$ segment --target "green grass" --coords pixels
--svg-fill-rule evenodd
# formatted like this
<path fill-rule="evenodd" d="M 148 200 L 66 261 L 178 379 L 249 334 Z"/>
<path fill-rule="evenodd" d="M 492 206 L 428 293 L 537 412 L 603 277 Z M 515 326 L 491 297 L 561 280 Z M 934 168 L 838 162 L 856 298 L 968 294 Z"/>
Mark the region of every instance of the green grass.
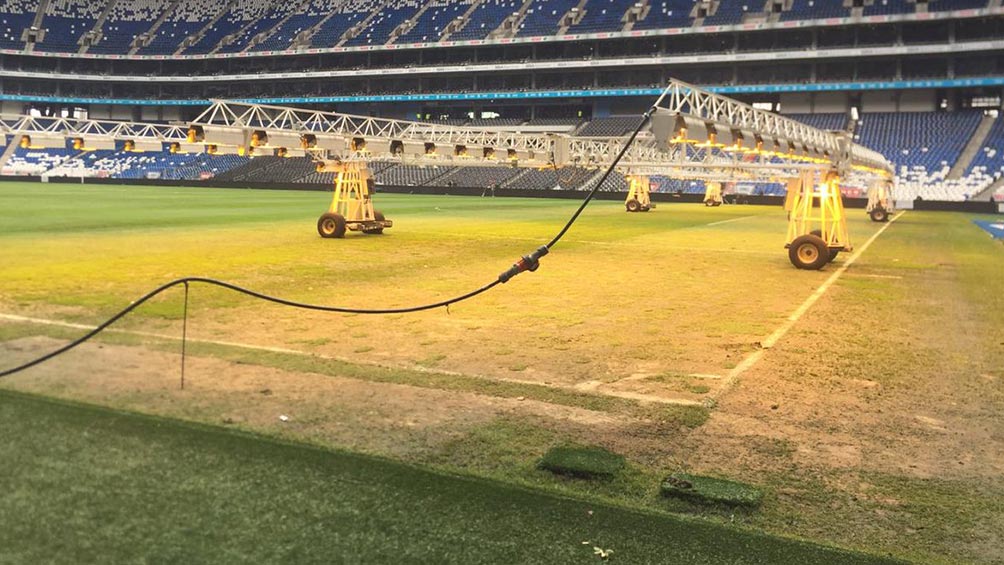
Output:
<path fill-rule="evenodd" d="M 56 402 L 0 391 L 0 488 L 0 541 L 4 562 L 117 563 L 128 562 L 469 563 L 583 563 L 594 559 L 593 546 L 614 550 L 612 560 L 627 563 L 881 563 L 881 559 L 669 516 L 644 513 L 507 486 L 495 482 L 435 473 L 380 459 L 277 442 L 263 437 L 80 405 Z"/>
<path fill-rule="evenodd" d="M 538 463 L 539 467 L 557 474 L 586 479 L 608 479 L 612 478 L 625 467 L 626 462 L 623 456 L 597 446 L 557 446 L 545 453 Z"/>
<path fill-rule="evenodd" d="M 660 491 L 663 496 L 679 498 L 704 504 L 722 504 L 730 506 L 743 506 L 754 507 L 760 505 L 764 496 L 760 489 L 743 483 L 718 478 L 702 476 L 685 473 L 674 473 L 662 481 L 660 485 Z"/>
<path fill-rule="evenodd" d="M 189 354 L 201 362 L 263 374 L 286 372 L 353 379 L 353 386 L 387 392 L 387 385 L 417 388 L 431 411 L 444 399 L 454 412 L 425 427 L 374 431 L 369 413 L 384 417 L 379 393 L 353 405 L 304 395 L 296 427 L 245 424 L 250 409 L 238 394 L 211 402 L 162 391 L 105 390 L 92 372 L 86 392 L 44 366 L 5 386 L 202 422 L 219 423 L 325 447 L 341 447 L 395 457 L 445 473 L 472 474 L 554 495 L 660 513 L 668 509 L 723 523 L 935 563 L 999 562 L 1004 488 L 997 472 L 1001 442 L 993 417 L 1002 412 L 1004 301 L 1000 275 L 1004 246 L 990 240 L 963 214 L 910 212 L 888 230 L 727 395 L 715 396 L 725 371 L 736 366 L 833 272 L 794 271 L 784 252 L 784 212 L 777 207 L 664 205 L 651 214 L 626 215 L 619 202 L 594 202 L 539 269 L 464 304 L 414 315 L 377 317 L 328 315 L 291 311 L 201 286 L 193 286 L 188 335 L 204 339 L 300 350 L 298 354 L 189 342 Z M 441 299 L 483 284 L 552 235 L 578 203 L 570 200 L 497 199 L 379 194 L 376 203 L 396 224 L 385 236 L 321 240 L 313 228 L 330 194 L 307 192 L 0 183 L 0 312 L 94 324 L 159 283 L 187 274 L 217 277 L 298 300 L 361 307 L 400 306 Z M 663 499 L 658 487 L 668 468 L 752 482 L 764 490 L 763 503 L 754 511 Z M 629 465 L 608 481 L 568 480 L 537 468 L 537 461 L 554 445 L 599 443 L 625 454 Z M 180 336 L 180 292 L 153 301 L 115 327 Z M 626 378 L 626 391 L 714 395 L 704 407 L 669 405 L 601 394 Z M 69 340 L 80 330 L 0 321 L 0 343 L 37 335 Z M 98 343 L 124 345 L 125 354 L 177 352 L 177 342 L 110 333 Z M 850 210 L 850 237 L 858 247 L 880 227 Z M 33 502 L 42 508 L 74 487 L 56 481 L 47 496 L 40 487 Z M 506 406 L 488 417 L 465 409 L 457 398 Z M 940 418 L 951 433 L 931 431 L 914 419 L 916 414 Z M 632 561 L 614 544 L 588 540 L 615 551 L 610 560 Z M 282 384 L 264 379 L 259 388 L 277 391 Z M 580 559 L 597 559 L 585 545 Z"/>

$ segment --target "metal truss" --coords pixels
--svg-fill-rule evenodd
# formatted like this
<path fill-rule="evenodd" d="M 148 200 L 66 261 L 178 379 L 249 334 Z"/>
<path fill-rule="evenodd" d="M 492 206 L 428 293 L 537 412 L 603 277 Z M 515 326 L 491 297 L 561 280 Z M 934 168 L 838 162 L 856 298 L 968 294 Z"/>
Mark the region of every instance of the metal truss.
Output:
<path fill-rule="evenodd" d="M 416 165 L 604 168 L 616 159 L 629 139 L 625 137 L 587 137 L 458 126 L 369 117 L 235 101 L 216 100 L 188 126 L 150 124 L 118 121 L 0 115 L 0 132 L 52 138 L 83 138 L 91 140 L 130 140 L 154 146 L 154 141 L 182 143 L 188 151 L 212 145 L 217 153 L 305 155 L 305 151 L 321 161 L 392 161 Z M 881 154 L 851 142 L 848 134 L 823 131 L 673 79 L 654 106 L 660 114 L 707 130 L 705 137 L 688 135 L 685 141 L 655 138 L 666 131 L 642 131 L 617 165 L 621 173 L 671 176 L 678 178 L 729 181 L 742 179 L 769 182 L 798 177 L 805 169 L 836 170 L 844 177 L 891 177 L 892 168 Z M 712 131 L 722 132 L 733 143 L 716 143 Z"/>
<path fill-rule="evenodd" d="M 185 142 L 187 135 L 188 126 L 142 123 L 111 120 L 99 120 L 56 117 L 41 117 L 0 114 L 0 134 L 16 134 L 34 136 L 60 136 L 66 139 L 79 138 L 88 138 L 114 140 L 137 140 L 170 142 Z"/>

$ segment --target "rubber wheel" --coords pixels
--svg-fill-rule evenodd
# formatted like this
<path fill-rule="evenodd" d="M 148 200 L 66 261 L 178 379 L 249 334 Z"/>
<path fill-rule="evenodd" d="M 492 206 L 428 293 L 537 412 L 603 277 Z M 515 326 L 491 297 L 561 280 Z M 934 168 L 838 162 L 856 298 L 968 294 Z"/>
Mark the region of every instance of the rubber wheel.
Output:
<path fill-rule="evenodd" d="M 792 264 L 800 269 L 811 270 L 819 270 L 831 260 L 831 253 L 825 242 L 818 235 L 808 234 L 797 238 L 789 245 L 789 258 Z"/>
<path fill-rule="evenodd" d="M 871 210 L 869 214 L 872 221 L 877 222 L 884 222 L 888 220 L 888 213 L 884 208 L 878 207 Z"/>
<path fill-rule="evenodd" d="M 829 255 L 830 253 L 829 263 L 836 259 L 839 254 L 840 250 L 831 248 L 829 248 Z M 810 231 L 810 234 L 818 237 L 822 239 L 822 231 L 818 229 Z"/>
<path fill-rule="evenodd" d="M 646 212 L 650 211 L 651 207 L 649 206 L 642 206 L 640 209 L 641 212 Z"/>
<path fill-rule="evenodd" d="M 361 230 L 365 234 L 383 234 L 383 228 L 381 227 L 379 228 L 367 229 Z M 379 211 L 374 210 L 374 220 L 379 221 L 384 221 L 385 219 L 384 215 Z"/>
<path fill-rule="evenodd" d="M 344 217 L 340 214 L 326 213 L 319 218 L 317 225 L 318 234 L 323 238 L 343 238 L 346 232 L 346 222 Z"/>
<path fill-rule="evenodd" d="M 640 202 L 635 199 L 629 199 L 625 204 L 627 212 L 636 212 L 640 211 L 641 207 Z"/>

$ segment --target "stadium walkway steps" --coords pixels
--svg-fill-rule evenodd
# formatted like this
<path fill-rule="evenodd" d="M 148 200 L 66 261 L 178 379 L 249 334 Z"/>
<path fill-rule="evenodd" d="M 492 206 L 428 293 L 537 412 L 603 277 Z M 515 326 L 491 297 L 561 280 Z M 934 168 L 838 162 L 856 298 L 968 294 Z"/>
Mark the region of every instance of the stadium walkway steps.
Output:
<path fill-rule="evenodd" d="M 341 47 L 349 40 L 357 36 L 364 31 L 369 28 L 370 24 L 389 2 L 384 2 L 378 6 L 374 7 L 372 11 L 361 21 L 344 32 L 339 41 L 335 43 L 334 47 Z"/>
<path fill-rule="evenodd" d="M 562 35 L 567 33 L 569 28 L 578 23 L 585 14 L 585 7 L 589 0 L 579 0 L 578 4 L 567 12 L 558 22 L 558 30 L 557 35 Z M 569 24 L 565 26 L 565 22 L 569 22 Z"/>
<path fill-rule="evenodd" d="M 35 17 L 31 25 L 31 29 L 40 30 L 44 21 L 50 0 L 39 0 L 39 1 Z M 22 38 L 25 42 L 25 52 L 30 53 L 34 51 L 35 43 L 26 41 L 28 33 L 26 29 Z"/>
<path fill-rule="evenodd" d="M 307 13 L 310 7 L 310 0 L 305 0 L 300 3 L 299 8 L 288 13 L 280 20 L 270 25 L 269 28 L 257 34 L 249 40 L 248 45 L 240 52 L 248 52 L 254 50 L 254 47 L 266 41 L 281 30 L 289 19 L 295 16 Z"/>
<path fill-rule="evenodd" d="M 149 28 L 133 41 L 133 44 L 128 51 L 126 55 L 134 55 L 148 43 L 157 36 L 157 32 L 159 28 L 170 15 L 172 15 L 179 5 L 181 0 L 171 0 L 168 7 L 161 12 L 159 16 Z"/>
<path fill-rule="evenodd" d="M 478 7 L 482 4 L 484 0 L 474 0 L 470 5 L 466 12 L 459 17 L 461 23 L 454 29 L 447 31 L 441 35 L 438 41 L 447 41 L 452 34 L 465 28 L 470 21 L 470 17 Z"/>
<path fill-rule="evenodd" d="M 222 38 L 209 52 L 209 54 L 218 54 L 220 49 L 228 45 L 234 41 L 240 40 L 247 30 L 251 28 L 264 18 L 280 5 L 286 3 L 286 0 L 276 0 L 268 3 L 269 8 L 261 13 L 258 17 L 248 21 L 240 28 L 232 33 Z"/>
<path fill-rule="evenodd" d="M 948 180 L 956 180 L 961 179 L 968 169 L 979 151 L 982 149 L 996 118 L 985 114 L 957 160 L 950 170 L 946 178 Z"/>
<path fill-rule="evenodd" d="M 436 7 L 433 2 L 425 2 L 420 9 L 403 23 L 391 31 L 389 40 L 384 45 L 396 44 L 398 39 L 412 31 L 420 22 L 423 15 L 429 8 Z"/>
<path fill-rule="evenodd" d="M 180 41 L 179 45 L 173 55 L 180 55 L 191 46 L 199 42 L 209 29 L 211 29 L 222 17 L 230 12 L 237 0 L 229 0 L 221 6 L 220 11 L 200 29 L 195 33 Z"/>
<path fill-rule="evenodd" d="M 517 32 L 520 28 L 527 16 L 530 8 L 534 6 L 536 0 L 525 0 L 513 19 L 507 18 L 502 21 L 498 27 L 488 34 L 488 39 L 503 38 L 509 38 L 514 37 Z M 511 27 L 507 28 L 506 24 L 511 21 Z"/>
<path fill-rule="evenodd" d="M 81 37 L 81 41 L 89 36 L 99 36 L 108 17 L 114 7 L 117 3 L 117 0 L 109 0 L 90 31 L 84 33 Z M 83 54 L 88 52 L 89 45 L 81 45 L 78 54 Z"/>
<path fill-rule="evenodd" d="M 1004 177 L 1003 177 L 996 180 L 981 191 L 972 196 L 969 200 L 976 201 L 993 200 L 996 193 L 1000 190 L 1004 189 Z"/>
<path fill-rule="evenodd" d="M 19 145 L 19 140 L 16 135 L 7 145 L 3 152 L 0 156 L 0 170 L 2 170 L 6 165 L 11 156 L 15 153 Z"/>

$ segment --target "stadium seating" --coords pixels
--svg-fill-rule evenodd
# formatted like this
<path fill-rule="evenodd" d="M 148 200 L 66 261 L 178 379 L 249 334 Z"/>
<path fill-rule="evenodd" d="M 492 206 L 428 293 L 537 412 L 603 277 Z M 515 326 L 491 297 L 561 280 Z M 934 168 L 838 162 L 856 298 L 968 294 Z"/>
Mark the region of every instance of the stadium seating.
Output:
<path fill-rule="evenodd" d="M 3 174 L 10 175 L 30 175 L 37 176 L 45 173 L 79 152 L 72 149 L 62 148 L 52 148 L 38 149 L 17 147 L 4 166 Z"/>
<path fill-rule="evenodd" d="M 145 55 L 158 55 L 173 54 L 181 47 L 181 43 L 187 38 L 196 34 L 214 17 L 219 9 L 217 5 L 199 0 L 180 0 L 171 13 L 161 24 L 147 45 L 141 48 L 137 53 Z"/>
<path fill-rule="evenodd" d="M 537 0 L 527 11 L 524 18 L 515 35 L 519 37 L 554 35 L 559 27 L 559 22 L 570 10 L 578 4 L 577 0 Z"/>
<path fill-rule="evenodd" d="M 763 2 L 748 0 L 722 0 L 714 14 L 704 19 L 704 25 L 734 25 L 742 22 L 744 15 L 748 12 L 758 12 L 762 10 Z"/>
<path fill-rule="evenodd" d="M 88 49 L 88 53 L 124 54 L 129 52 L 135 39 L 141 34 L 147 32 L 163 11 L 167 9 L 168 3 L 162 3 L 157 0 L 117 0 L 110 10 L 100 30 L 101 39 Z"/>
<path fill-rule="evenodd" d="M 183 53 L 188 54 L 208 53 L 214 50 L 224 38 L 235 34 L 247 25 L 261 18 L 268 11 L 269 5 L 251 0 L 238 0 L 231 8 L 203 33 L 202 37 L 186 49 Z"/>
<path fill-rule="evenodd" d="M 384 7 L 373 17 L 365 28 L 361 30 L 359 34 L 345 42 L 347 46 L 383 45 L 389 41 L 391 33 L 407 20 L 413 17 L 421 7 L 418 3 L 411 2 L 400 5 L 388 5 Z"/>
<path fill-rule="evenodd" d="M 441 0 L 436 2 L 429 2 L 422 13 L 413 24 L 410 30 L 396 39 L 395 43 L 417 43 L 438 42 L 447 32 L 447 25 L 464 15 L 471 7 L 473 0 Z"/>
<path fill-rule="evenodd" d="M 33 22 L 38 9 L 38 0 L 0 0 L 0 48 L 13 49 L 21 49 L 26 46 L 22 38 L 22 34 L 24 30 L 30 27 Z"/>
<path fill-rule="evenodd" d="M 349 2 L 342 5 L 335 14 L 323 21 L 311 38 L 311 47 L 317 48 L 332 47 L 339 43 L 346 31 L 364 21 L 371 11 L 376 9 L 380 4 L 374 0 L 363 0 L 354 2 Z"/>
<path fill-rule="evenodd" d="M 863 15 L 876 15 L 899 14 L 914 13 L 916 4 L 907 2 L 906 0 L 875 0 L 873 4 L 864 6 Z"/>
<path fill-rule="evenodd" d="M 609 136 L 621 136 L 626 135 L 636 128 L 639 122 L 639 117 L 611 117 L 609 118 L 598 118 L 591 121 L 578 131 L 577 135 L 585 137 L 591 137 L 598 136 L 602 137 Z"/>
<path fill-rule="evenodd" d="M 988 0 L 932 0 L 928 5 L 928 11 L 932 12 L 937 11 L 961 10 L 968 9 L 977 9 L 986 8 L 988 4 Z"/>
<path fill-rule="evenodd" d="M 450 36 L 450 40 L 473 40 L 484 39 L 493 31 L 499 27 L 506 18 L 519 11 L 523 3 L 519 0 L 485 0 L 479 4 L 471 14 L 464 27 Z"/>
<path fill-rule="evenodd" d="M 695 0 L 659 0 L 650 2 L 650 9 L 646 17 L 635 24 L 633 29 L 665 29 L 683 27 L 689 27 L 694 23 L 691 15 L 696 4 Z"/>
<path fill-rule="evenodd" d="M 988 183 L 1004 175 L 1004 118 L 998 117 L 995 121 L 986 139 L 967 170 L 967 176 L 976 177 Z"/>
<path fill-rule="evenodd" d="M 842 130 L 846 129 L 848 117 L 845 113 L 820 113 L 818 114 L 785 114 L 784 117 L 790 118 L 816 128 L 829 131 L 834 130 Z"/>
<path fill-rule="evenodd" d="M 844 0 L 794 0 L 790 10 L 782 13 L 781 20 L 784 21 L 806 19 L 840 18 L 850 17 L 850 9 L 844 5 Z"/>
<path fill-rule="evenodd" d="M 82 36 L 94 28 L 99 17 L 104 8 L 103 4 L 86 0 L 53 0 L 47 6 L 41 26 L 45 33 L 42 41 L 35 44 L 35 50 L 50 52 L 77 52 L 80 47 L 79 42 Z"/>
<path fill-rule="evenodd" d="M 635 0 L 589 0 L 584 7 L 585 13 L 579 22 L 573 25 L 568 29 L 568 33 L 591 33 L 603 31 L 621 31 L 624 25 L 623 18 L 628 9 L 635 4 Z"/>

